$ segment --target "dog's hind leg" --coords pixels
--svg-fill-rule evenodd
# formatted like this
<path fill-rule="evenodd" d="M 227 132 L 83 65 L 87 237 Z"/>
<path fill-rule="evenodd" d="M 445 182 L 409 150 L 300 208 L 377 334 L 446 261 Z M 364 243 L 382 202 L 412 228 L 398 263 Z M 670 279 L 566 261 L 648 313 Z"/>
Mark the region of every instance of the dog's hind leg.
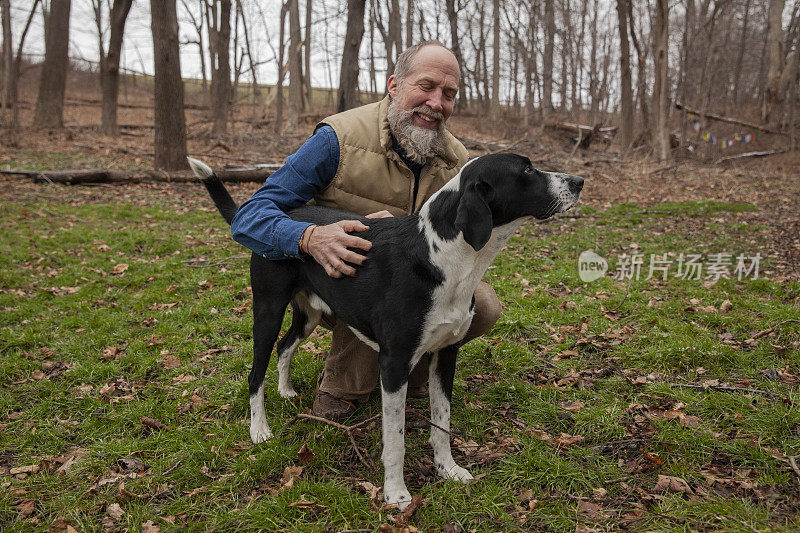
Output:
<path fill-rule="evenodd" d="M 456 357 L 459 346 L 455 344 L 442 349 L 437 353 L 432 354 L 429 369 L 429 389 L 432 427 L 429 441 L 433 448 L 434 454 L 434 461 L 439 475 L 447 479 L 452 479 L 466 483 L 474 478 L 466 469 L 457 465 L 452 456 L 449 436 L 450 426 L 450 409 Z"/>
<path fill-rule="evenodd" d="M 379 356 L 381 379 L 383 448 L 382 459 L 384 470 L 384 499 L 388 505 L 397 505 L 400 510 L 406 509 L 411 500 L 411 496 L 404 481 L 403 472 L 405 449 L 404 429 L 405 421 L 405 407 L 409 368 L 408 360 L 380 352 Z"/>
<path fill-rule="evenodd" d="M 298 294 L 292 301 L 293 314 L 291 326 L 287 332 L 280 340 L 277 345 L 278 393 L 285 398 L 298 396 L 292 385 L 290 370 L 292 359 L 298 347 L 314 330 L 321 320 L 322 312 L 307 305 L 307 299 L 304 294 Z"/>
<path fill-rule="evenodd" d="M 279 334 L 286 308 L 291 298 L 291 294 L 287 284 L 277 283 L 282 274 L 277 268 L 270 269 L 255 254 L 251 264 L 251 283 L 253 287 L 253 312 L 254 316 L 253 333 L 254 348 L 253 363 L 248 379 L 251 418 L 250 427 L 250 435 L 253 442 L 257 444 L 273 437 L 266 418 L 264 404 L 264 380 L 271 353 Z M 273 289 L 282 286 L 287 288 L 281 292 Z"/>

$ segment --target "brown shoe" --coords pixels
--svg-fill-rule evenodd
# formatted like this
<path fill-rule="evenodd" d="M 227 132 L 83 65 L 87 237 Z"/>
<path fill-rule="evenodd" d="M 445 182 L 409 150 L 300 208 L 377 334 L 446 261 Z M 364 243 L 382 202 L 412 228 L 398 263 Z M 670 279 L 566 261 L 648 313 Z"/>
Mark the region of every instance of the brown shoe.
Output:
<path fill-rule="evenodd" d="M 312 408 L 312 414 L 319 417 L 334 421 L 345 419 L 354 413 L 356 409 L 355 403 L 351 401 L 337 398 L 323 391 L 317 389 L 316 396 Z"/>
<path fill-rule="evenodd" d="M 429 389 L 427 383 L 421 385 L 415 386 L 409 386 L 407 390 L 407 397 L 418 399 L 419 398 L 425 398 L 429 396 Z"/>

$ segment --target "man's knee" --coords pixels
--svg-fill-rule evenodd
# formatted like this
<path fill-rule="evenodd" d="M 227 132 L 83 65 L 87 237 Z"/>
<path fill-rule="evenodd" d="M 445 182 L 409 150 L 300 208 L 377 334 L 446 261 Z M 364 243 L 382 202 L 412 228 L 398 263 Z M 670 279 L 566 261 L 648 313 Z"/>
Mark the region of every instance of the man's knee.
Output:
<path fill-rule="evenodd" d="M 476 289 L 475 294 L 475 298 L 474 317 L 465 337 L 464 342 L 468 341 L 489 332 L 494 325 L 499 320 L 502 310 L 502 305 L 497 296 L 493 288 L 485 282 L 481 282 Z"/>

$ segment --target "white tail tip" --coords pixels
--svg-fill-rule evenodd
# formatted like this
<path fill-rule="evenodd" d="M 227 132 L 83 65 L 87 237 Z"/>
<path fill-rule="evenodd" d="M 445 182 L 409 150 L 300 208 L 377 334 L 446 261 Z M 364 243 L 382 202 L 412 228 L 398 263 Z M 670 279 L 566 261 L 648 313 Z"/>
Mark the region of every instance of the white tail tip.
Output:
<path fill-rule="evenodd" d="M 187 160 L 193 172 L 199 179 L 204 181 L 212 177 L 214 173 L 212 169 L 206 164 L 199 160 L 187 156 Z"/>

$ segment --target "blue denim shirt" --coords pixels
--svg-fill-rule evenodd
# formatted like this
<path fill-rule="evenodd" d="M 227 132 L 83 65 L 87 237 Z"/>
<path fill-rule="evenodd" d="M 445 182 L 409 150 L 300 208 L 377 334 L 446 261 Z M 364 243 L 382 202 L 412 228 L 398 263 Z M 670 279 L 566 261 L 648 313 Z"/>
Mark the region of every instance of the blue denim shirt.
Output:
<path fill-rule="evenodd" d="M 293 154 L 289 156 L 283 166 L 268 177 L 264 185 L 256 191 L 250 199 L 240 206 L 231 224 L 231 232 L 234 240 L 267 259 L 273 260 L 300 256 L 299 239 L 310 223 L 293 221 L 285 212 L 304 205 L 331 183 L 337 171 L 340 155 L 338 139 L 332 127 L 326 125 L 321 127 Z M 393 137 L 393 148 L 412 171 L 418 181 L 423 166 L 409 161 Z"/>

